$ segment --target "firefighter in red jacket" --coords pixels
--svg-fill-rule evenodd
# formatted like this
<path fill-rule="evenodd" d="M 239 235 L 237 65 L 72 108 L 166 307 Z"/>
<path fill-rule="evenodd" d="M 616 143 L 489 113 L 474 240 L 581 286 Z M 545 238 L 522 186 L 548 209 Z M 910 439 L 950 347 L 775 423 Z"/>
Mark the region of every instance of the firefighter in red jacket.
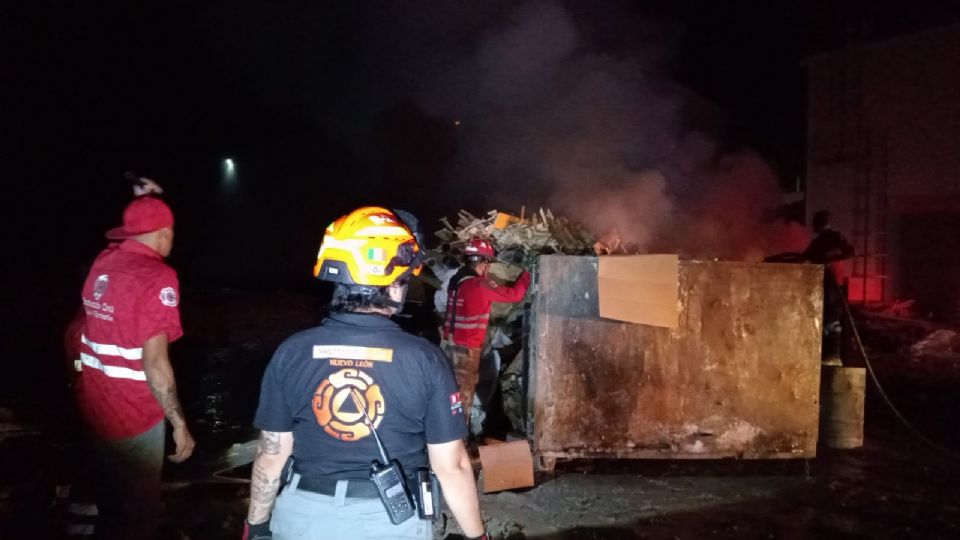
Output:
<path fill-rule="evenodd" d="M 464 249 L 467 264 L 450 280 L 444 326 L 444 347 L 453 365 L 466 420 L 469 424 L 476 386 L 479 379 L 479 363 L 489 321 L 492 302 L 518 302 L 524 298 L 530 282 L 530 274 L 524 270 L 513 286 L 499 285 L 488 276 L 495 253 L 492 245 L 484 239 L 474 238 L 468 242 Z"/>

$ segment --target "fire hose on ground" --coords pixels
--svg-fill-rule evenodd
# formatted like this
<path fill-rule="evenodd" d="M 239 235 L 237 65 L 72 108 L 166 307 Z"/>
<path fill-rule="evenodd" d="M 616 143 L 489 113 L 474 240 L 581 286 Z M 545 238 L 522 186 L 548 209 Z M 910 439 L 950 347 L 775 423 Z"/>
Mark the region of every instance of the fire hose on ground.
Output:
<path fill-rule="evenodd" d="M 843 307 L 851 328 L 856 345 L 865 363 L 868 372 L 880 396 L 894 415 L 907 429 L 913 435 L 930 447 L 956 463 L 960 463 L 960 454 L 943 446 L 921 432 L 907 419 L 895 405 L 880 383 L 863 343 L 846 296 L 841 289 L 839 296 L 842 301 Z M 835 288 L 840 286 L 835 283 L 831 282 Z"/>

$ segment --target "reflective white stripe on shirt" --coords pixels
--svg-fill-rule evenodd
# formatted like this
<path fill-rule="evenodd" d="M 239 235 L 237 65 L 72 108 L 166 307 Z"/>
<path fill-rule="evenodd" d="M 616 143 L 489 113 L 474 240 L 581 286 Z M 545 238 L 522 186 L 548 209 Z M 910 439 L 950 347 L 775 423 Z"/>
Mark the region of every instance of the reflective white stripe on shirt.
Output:
<path fill-rule="evenodd" d="M 458 314 L 456 317 L 456 321 L 473 322 L 471 321 L 488 320 L 489 318 L 489 314 L 485 314 L 472 316 L 462 316 Z"/>
<path fill-rule="evenodd" d="M 84 365 L 101 371 L 107 376 L 112 378 L 138 380 L 139 381 L 146 381 L 146 377 L 145 372 L 122 367 L 105 365 L 97 358 L 82 352 L 81 351 L 80 356 Z"/>
<path fill-rule="evenodd" d="M 457 322 L 453 325 L 455 329 L 480 329 L 485 328 L 489 325 L 486 323 L 476 323 L 472 324 L 468 323 L 461 323 Z"/>
<path fill-rule="evenodd" d="M 118 356 L 128 360 L 142 360 L 143 348 L 122 348 L 118 346 L 109 344 L 101 344 L 90 341 L 85 335 L 81 335 L 81 342 L 91 348 L 97 354 L 112 356 Z"/>

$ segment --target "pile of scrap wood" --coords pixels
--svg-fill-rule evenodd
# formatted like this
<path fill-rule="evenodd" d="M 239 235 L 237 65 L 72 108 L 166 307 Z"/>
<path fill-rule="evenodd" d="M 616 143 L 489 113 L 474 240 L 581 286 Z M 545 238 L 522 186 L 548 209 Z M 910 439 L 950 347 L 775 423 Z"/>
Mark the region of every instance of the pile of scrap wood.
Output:
<path fill-rule="evenodd" d="M 425 262 L 437 277 L 440 290 L 436 297 L 436 304 L 441 312 L 446 302 L 446 289 L 447 283 L 461 263 L 462 249 L 471 238 L 479 237 L 493 242 L 497 250 L 497 260 L 490 270 L 491 276 L 503 282 L 510 282 L 517 278 L 522 268 L 533 269 L 541 254 L 598 255 L 620 254 L 626 252 L 617 231 L 609 231 L 597 238 L 581 224 L 554 214 L 550 209 L 542 209 L 527 216 L 524 208 L 518 216 L 492 209 L 482 218 L 464 210 L 459 211 L 455 225 L 445 218 L 439 220 L 444 227 L 434 233 L 442 242 L 440 247 L 426 253 Z M 521 304 L 499 304 L 494 306 L 491 317 L 495 324 L 511 324 L 522 314 Z"/>
<path fill-rule="evenodd" d="M 440 220 L 444 227 L 435 233 L 441 242 L 441 246 L 426 253 L 425 262 L 436 276 L 440 290 L 436 294 L 435 304 L 441 312 L 447 302 L 447 285 L 462 261 L 463 248 L 470 239 L 478 237 L 491 241 L 497 249 L 497 260 L 490 269 L 491 278 L 504 282 L 511 282 L 516 279 L 522 268 L 534 269 L 541 254 L 590 255 L 603 255 L 635 253 L 636 247 L 624 244 L 618 231 L 612 229 L 597 237 L 582 224 L 557 215 L 547 208 L 528 215 L 524 209 L 518 215 L 492 210 L 484 216 L 477 216 L 465 210 L 458 212 L 455 224 L 445 218 Z M 525 302 L 493 304 L 487 337 L 483 350 L 481 365 L 495 365 L 494 372 L 499 384 L 502 409 L 514 430 L 522 430 L 522 356 L 517 352 L 523 341 L 521 322 Z M 471 414 L 471 429 L 478 434 L 486 413 L 479 390 Z"/>
<path fill-rule="evenodd" d="M 459 212 L 455 227 L 447 218 L 440 220 L 444 227 L 435 233 L 443 243 L 455 251 L 471 238 L 478 237 L 492 240 L 500 252 L 536 255 L 542 253 L 559 253 L 575 255 L 594 253 L 595 237 L 581 224 L 554 215 L 549 209 L 541 209 L 529 216 L 525 216 L 523 210 L 519 216 L 493 210 L 488 212 L 486 217 L 478 217 L 465 210 Z"/>

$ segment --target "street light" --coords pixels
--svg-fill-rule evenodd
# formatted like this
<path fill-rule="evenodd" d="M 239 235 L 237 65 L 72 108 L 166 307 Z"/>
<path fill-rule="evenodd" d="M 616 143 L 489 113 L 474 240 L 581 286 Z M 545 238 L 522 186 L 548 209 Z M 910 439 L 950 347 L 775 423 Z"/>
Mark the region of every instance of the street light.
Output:
<path fill-rule="evenodd" d="M 225 158 L 223 161 L 223 179 L 225 183 L 230 184 L 234 183 L 236 179 L 236 169 L 234 161 L 230 158 Z"/>

